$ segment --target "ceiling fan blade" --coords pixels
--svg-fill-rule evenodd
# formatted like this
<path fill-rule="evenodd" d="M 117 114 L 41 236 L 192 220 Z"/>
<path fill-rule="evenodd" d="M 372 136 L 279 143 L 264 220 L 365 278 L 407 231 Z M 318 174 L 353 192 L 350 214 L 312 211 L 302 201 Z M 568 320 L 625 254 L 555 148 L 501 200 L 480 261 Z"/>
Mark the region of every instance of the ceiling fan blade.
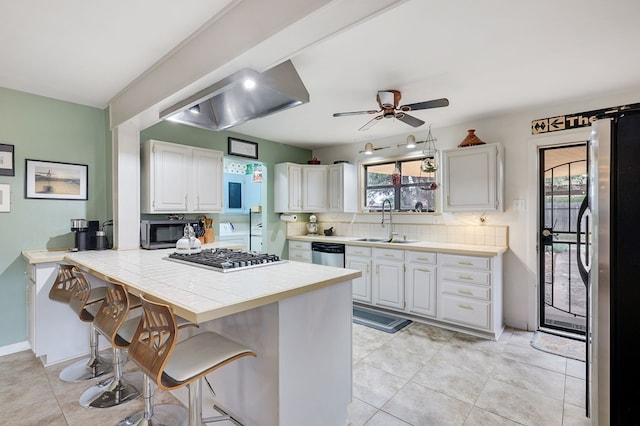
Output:
<path fill-rule="evenodd" d="M 438 99 L 422 102 L 412 104 L 402 105 L 399 109 L 406 112 L 406 111 L 419 110 L 434 108 L 445 107 L 449 105 L 449 102 L 447 98 Z"/>
<path fill-rule="evenodd" d="M 375 117 L 364 125 L 358 130 L 362 131 L 367 130 L 374 126 L 377 122 L 383 118 L 383 116 L 381 115 L 376 117 Z"/>
<path fill-rule="evenodd" d="M 367 110 L 365 111 L 356 111 L 350 112 L 334 113 L 333 116 L 334 117 L 350 116 L 357 115 L 370 114 L 374 114 L 379 112 L 381 111 L 375 110 Z"/>
<path fill-rule="evenodd" d="M 414 127 L 418 127 L 424 124 L 425 124 L 425 122 L 417 118 L 412 116 L 405 113 L 400 113 L 396 115 L 396 118 L 405 123 L 409 125 Z"/>

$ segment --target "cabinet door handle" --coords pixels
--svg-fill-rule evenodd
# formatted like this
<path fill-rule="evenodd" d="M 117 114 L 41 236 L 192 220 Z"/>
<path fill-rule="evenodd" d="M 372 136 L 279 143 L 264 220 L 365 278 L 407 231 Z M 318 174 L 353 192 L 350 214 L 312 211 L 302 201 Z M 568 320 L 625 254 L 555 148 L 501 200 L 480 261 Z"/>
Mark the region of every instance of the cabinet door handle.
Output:
<path fill-rule="evenodd" d="M 395 257 L 395 255 L 393 254 L 385 253 L 384 256 L 387 257 Z"/>
<path fill-rule="evenodd" d="M 472 310 L 473 310 L 473 307 L 471 305 L 465 304 L 458 304 L 458 307 L 463 309 Z"/>
<path fill-rule="evenodd" d="M 460 279 L 467 280 L 473 280 L 473 277 L 469 275 L 458 275 L 459 280 Z"/>
<path fill-rule="evenodd" d="M 431 260 L 429 258 L 421 257 L 417 257 L 416 260 L 429 261 Z"/>
<path fill-rule="evenodd" d="M 461 265 L 470 266 L 474 265 L 473 264 L 472 262 L 468 261 L 458 261 L 457 263 Z"/>
<path fill-rule="evenodd" d="M 354 253 L 358 254 L 362 254 L 363 252 L 359 250 L 355 250 Z"/>
<path fill-rule="evenodd" d="M 376 272 L 375 270 L 376 274 L 379 274 L 379 265 L 376 265 Z"/>
<path fill-rule="evenodd" d="M 417 271 L 425 272 L 429 273 L 432 271 L 428 269 L 426 269 L 416 268 Z"/>
<path fill-rule="evenodd" d="M 473 292 L 469 290 L 465 289 L 458 289 L 458 293 L 468 295 L 473 295 Z"/>
<path fill-rule="evenodd" d="M 366 268 L 366 272 L 367 274 L 371 271 L 369 271 L 369 266 L 367 263 Z"/>

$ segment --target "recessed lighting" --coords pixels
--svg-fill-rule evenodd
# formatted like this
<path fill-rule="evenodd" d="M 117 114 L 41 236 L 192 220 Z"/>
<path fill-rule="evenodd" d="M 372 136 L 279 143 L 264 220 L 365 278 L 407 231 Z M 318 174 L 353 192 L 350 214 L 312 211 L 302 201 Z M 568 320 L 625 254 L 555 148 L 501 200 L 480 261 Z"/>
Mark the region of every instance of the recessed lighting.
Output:
<path fill-rule="evenodd" d="M 254 88 L 256 85 L 256 81 L 252 79 L 248 78 L 244 80 L 243 83 L 244 88 L 249 90 Z"/>

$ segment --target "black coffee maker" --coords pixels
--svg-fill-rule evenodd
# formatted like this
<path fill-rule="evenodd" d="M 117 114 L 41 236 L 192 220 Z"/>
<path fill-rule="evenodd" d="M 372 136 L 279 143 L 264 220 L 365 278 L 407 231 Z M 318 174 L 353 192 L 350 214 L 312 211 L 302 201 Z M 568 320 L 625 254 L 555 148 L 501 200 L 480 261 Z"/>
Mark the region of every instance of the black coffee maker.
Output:
<path fill-rule="evenodd" d="M 75 249 L 79 251 L 95 250 L 97 247 L 96 235 L 99 229 L 99 221 L 95 221 L 83 219 L 71 219 L 71 231 L 75 233 Z"/>

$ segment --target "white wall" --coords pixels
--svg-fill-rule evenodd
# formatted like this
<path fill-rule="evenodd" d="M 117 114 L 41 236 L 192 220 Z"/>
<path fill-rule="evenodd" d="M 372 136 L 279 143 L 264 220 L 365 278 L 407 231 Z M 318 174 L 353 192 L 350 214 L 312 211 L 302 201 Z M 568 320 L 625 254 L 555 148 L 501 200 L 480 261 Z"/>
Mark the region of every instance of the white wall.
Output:
<path fill-rule="evenodd" d="M 468 129 L 476 129 L 476 135 L 486 143 L 502 143 L 505 149 L 505 213 L 487 213 L 487 225 L 505 225 L 509 227 L 509 249 L 504 258 L 504 317 L 507 325 L 535 330 L 537 326 L 537 305 L 538 265 L 536 249 L 538 204 L 537 195 L 537 146 L 586 140 L 588 129 L 562 131 L 532 136 L 531 131 L 531 120 L 640 102 L 640 87 L 626 92 L 604 95 L 598 98 L 567 102 L 559 102 L 538 108 L 511 112 L 500 116 L 488 117 L 456 126 L 439 128 L 434 125 L 431 129 L 439 150 L 456 147 L 465 137 Z M 361 142 L 314 150 L 313 154 L 325 164 L 329 164 L 336 160 L 347 160 L 354 164 L 371 158 L 359 153 L 368 139 Z M 412 134 L 419 140 L 425 140 L 428 132 L 428 127 L 413 129 L 407 126 L 407 131 L 401 137 L 372 140 L 375 147 L 390 146 L 394 148 L 375 152 L 374 156 L 396 156 L 408 152 L 403 148 L 397 148 L 397 144 L 404 144 L 407 135 Z M 475 214 L 445 214 L 427 217 L 417 215 L 411 218 L 412 222 L 455 224 L 478 224 L 481 211 Z M 526 208 L 519 210 L 513 209 L 514 200 L 524 200 Z M 385 122 L 379 125 L 404 126 L 401 122 Z M 451 104 L 455 106 L 455 100 L 451 99 Z"/>

